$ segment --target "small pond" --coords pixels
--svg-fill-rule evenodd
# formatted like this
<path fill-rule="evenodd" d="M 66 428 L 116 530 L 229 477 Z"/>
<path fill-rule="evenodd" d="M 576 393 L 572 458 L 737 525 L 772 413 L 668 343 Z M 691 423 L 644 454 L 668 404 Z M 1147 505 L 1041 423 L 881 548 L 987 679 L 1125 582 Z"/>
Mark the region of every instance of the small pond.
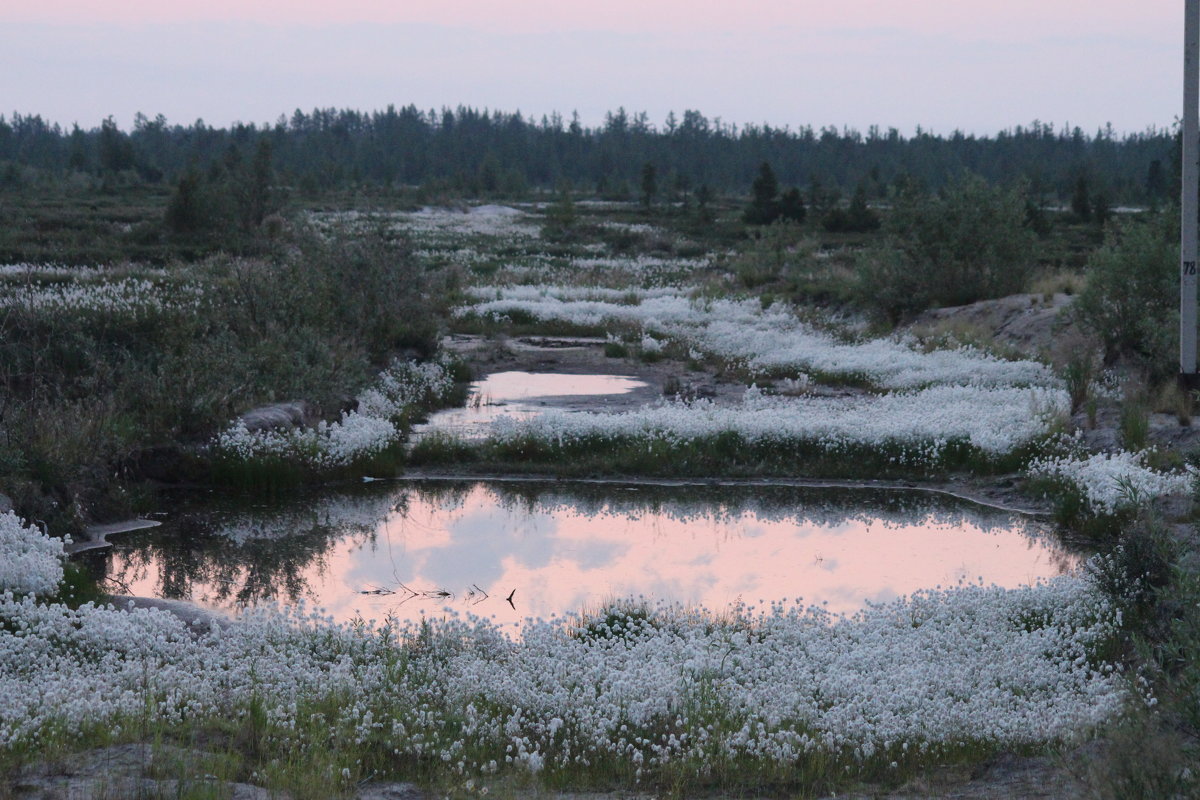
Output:
<path fill-rule="evenodd" d="M 480 438 L 486 435 L 490 423 L 498 417 L 528 418 L 549 408 L 578 411 L 602 409 L 615 398 L 640 390 L 649 389 L 648 384 L 634 377 L 605 374 L 534 373 L 522 371 L 497 372 L 471 384 L 465 407 L 442 410 L 432 415 L 428 421 L 414 430 L 414 440 L 433 431 L 449 433 L 464 439 Z"/>
<path fill-rule="evenodd" d="M 96 556 L 113 592 L 188 600 L 232 612 L 266 601 L 322 607 L 336 619 L 426 618 L 466 612 L 518 627 L 526 617 L 549 617 L 599 606 L 613 599 L 635 597 L 699 605 L 718 612 L 735 603 L 802 602 L 843 614 L 920 589 L 979 582 L 1014 587 L 1058 575 L 1075 567 L 1078 560 L 1059 545 L 1039 519 L 935 494 L 909 491 L 757 485 L 405 481 L 369 483 L 347 492 L 287 498 L 270 505 L 182 508 L 163 518 L 162 527 L 116 536 L 112 550 Z"/>

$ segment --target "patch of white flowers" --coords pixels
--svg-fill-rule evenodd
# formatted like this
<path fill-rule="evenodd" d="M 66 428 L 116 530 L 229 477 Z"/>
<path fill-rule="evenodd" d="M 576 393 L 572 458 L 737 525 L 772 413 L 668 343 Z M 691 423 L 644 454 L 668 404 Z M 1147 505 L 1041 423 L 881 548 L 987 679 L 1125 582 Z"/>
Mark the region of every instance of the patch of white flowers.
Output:
<path fill-rule="evenodd" d="M 463 208 L 427 207 L 415 212 L 398 212 L 374 213 L 353 211 L 337 212 L 315 212 L 308 216 L 319 228 L 328 229 L 337 228 L 353 231 L 384 225 L 391 230 L 412 236 L 420 241 L 444 245 L 481 237 L 511 239 L 531 239 L 540 236 L 539 226 L 528 224 L 524 211 L 508 206 L 490 204 Z"/>
<path fill-rule="evenodd" d="M 617 438 L 641 436 L 679 442 L 704 439 L 726 432 L 735 432 L 751 443 L 809 443 L 831 453 L 867 446 L 900 448 L 911 463 L 935 461 L 952 441 L 965 441 L 987 455 L 1001 456 L 1046 434 L 1054 418 L 1066 412 L 1068 398 L 1058 390 L 1031 388 L 987 388 L 968 386 L 939 386 L 915 392 L 833 398 L 768 396 L 751 387 L 739 405 L 723 406 L 707 401 L 665 403 L 623 413 L 596 414 L 549 411 L 531 418 L 500 417 L 491 424 L 491 435 L 495 441 L 515 441 L 529 436 L 562 444 L 593 437 Z"/>
<path fill-rule="evenodd" d="M 807 373 L 865 382 L 883 390 L 903 390 L 943 384 L 987 386 L 1055 386 L 1059 383 L 1046 366 L 1034 361 L 1006 361 L 970 347 L 923 352 L 908 340 L 887 338 L 848 343 L 808 325 L 778 305 L 764 310 L 757 301 L 694 299 L 678 288 L 617 292 L 576 287 L 524 286 L 507 288 L 478 288 L 473 293 L 480 301 L 455 313 L 499 317 L 518 311 L 542 320 L 562 321 L 583 326 L 614 325 L 632 326 L 680 341 L 691 347 L 762 373 Z"/>
<path fill-rule="evenodd" d="M 591 279 L 610 283 L 635 281 L 641 282 L 677 279 L 707 269 L 712 262 L 707 258 L 665 258 L 639 254 L 635 256 L 593 256 L 573 258 L 569 260 L 567 275 L 586 275 Z"/>
<path fill-rule="evenodd" d="M 52 263 L 17 263 L 0 265 L 0 278 L 19 278 L 29 280 L 34 280 L 51 278 L 56 279 L 92 279 L 100 277 L 103 273 L 100 269 L 93 267 L 78 267 Z"/>
<path fill-rule="evenodd" d="M 340 713 L 324 721 L 329 728 L 402 754 L 461 763 L 458 768 L 488 774 L 504 763 L 530 772 L 607 761 L 648 769 L 675 763 L 714 764 L 740 759 L 784 767 L 809 754 L 826 754 L 853 763 L 945 752 L 973 742 L 992 747 L 1020 747 L 1081 737 L 1119 712 L 1127 685 L 1115 667 L 1094 657 L 1117 628 L 1115 612 L 1085 578 L 1069 577 L 1015 590 L 970 585 L 923 592 L 842 619 L 817 609 L 778 604 L 767 610 L 735 609 L 731 622 L 714 624 L 706 612 L 661 607 L 627 617 L 617 610 L 576 620 L 531 621 L 517 639 L 508 639 L 490 622 L 475 619 L 380 631 L 293 614 L 254 611 L 230 627 L 194 631 L 168 612 L 87 606 L 75 610 L 0 593 L 0 748 L 32 745 L 50 728 L 75 736 L 96 725 L 237 718 L 256 702 L 281 738 L 306 727 L 305 701 L 336 695 Z M 397 659 L 405 641 L 421 642 Z"/>
<path fill-rule="evenodd" d="M 27 524 L 12 511 L 0 514 L 0 591 L 21 595 L 27 594 L 48 595 L 55 593 L 63 575 L 63 546 L 61 541 L 48 538 L 39 530 Z"/>
<path fill-rule="evenodd" d="M 414 406 L 433 402 L 445 396 L 453 386 L 453 378 L 443 362 L 399 362 L 380 374 L 376 382 L 357 397 L 357 409 L 342 414 L 340 419 L 332 422 L 322 421 L 312 428 L 250 431 L 240 419 L 217 436 L 212 446 L 220 457 L 240 461 L 282 461 L 318 470 L 342 468 L 375 456 L 396 444 L 402 436 L 397 420 Z"/>
<path fill-rule="evenodd" d="M 660 354 L 663 349 L 663 345 L 661 341 L 649 335 L 644 335 L 640 341 L 640 347 L 643 353 L 652 354 Z"/>
<path fill-rule="evenodd" d="M 30 283 L 7 288 L 0 295 L 0 308 L 17 308 L 34 311 L 77 311 L 127 315 L 135 317 L 166 310 L 199 308 L 203 294 L 201 287 L 190 285 L 174 285 L 166 289 L 145 278 L 125 278 L 107 282 Z"/>
<path fill-rule="evenodd" d="M 1031 477 L 1046 479 L 1064 485 L 1080 495 L 1091 513 L 1101 515 L 1113 514 L 1165 495 L 1186 493 L 1193 490 L 1199 473 L 1190 465 L 1185 472 L 1170 473 L 1153 469 L 1145 465 L 1146 452 L 1120 452 L 1085 455 L 1049 456 L 1033 460 L 1026 469 Z"/>
<path fill-rule="evenodd" d="M 219 434 L 213 444 L 222 458 L 248 462 L 278 460 L 319 470 L 345 467 L 383 452 L 399 440 L 400 431 L 392 421 L 350 411 L 334 422 L 320 421 L 315 427 L 289 430 L 248 430 L 241 419 Z"/>

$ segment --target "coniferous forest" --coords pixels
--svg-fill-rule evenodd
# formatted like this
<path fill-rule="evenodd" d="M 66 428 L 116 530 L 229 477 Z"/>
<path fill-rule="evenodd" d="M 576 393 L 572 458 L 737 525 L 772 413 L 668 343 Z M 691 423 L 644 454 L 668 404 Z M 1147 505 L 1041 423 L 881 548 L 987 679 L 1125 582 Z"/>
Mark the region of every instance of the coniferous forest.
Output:
<path fill-rule="evenodd" d="M 664 196 L 683 196 L 699 190 L 747 194 L 762 162 L 770 162 L 782 185 L 804 187 L 807 196 L 819 202 L 822 194 L 848 197 L 860 188 L 870 197 L 884 197 L 899 179 L 935 189 L 967 170 L 994 184 L 1025 181 L 1035 202 L 1067 204 L 1082 191 L 1109 204 L 1154 205 L 1177 195 L 1177 135 L 1171 129 L 1151 127 L 1140 133 L 1117 134 L 1110 126 L 1093 132 L 1035 121 L 990 135 L 937 134 L 920 129 L 907 136 L 894 128 L 779 127 L 731 123 L 690 110 L 653 123 L 646 113 L 610 112 L 601 126 L 583 126 L 576 115 L 533 116 L 463 107 L 423 111 L 411 105 L 370 112 L 328 108 L 282 116 L 273 124 L 237 124 L 221 129 L 199 120 L 185 125 L 137 114 L 132 130 L 122 130 L 111 116 L 93 128 L 65 127 L 32 114 L 0 115 L 0 187 L 9 189 L 74 173 L 132 178 L 143 182 L 170 184 L 249 161 L 268 147 L 276 176 L 302 194 L 351 188 L 429 186 L 462 194 L 507 196 L 564 186 L 622 200 L 636 197 L 645 165 L 653 165 Z"/>

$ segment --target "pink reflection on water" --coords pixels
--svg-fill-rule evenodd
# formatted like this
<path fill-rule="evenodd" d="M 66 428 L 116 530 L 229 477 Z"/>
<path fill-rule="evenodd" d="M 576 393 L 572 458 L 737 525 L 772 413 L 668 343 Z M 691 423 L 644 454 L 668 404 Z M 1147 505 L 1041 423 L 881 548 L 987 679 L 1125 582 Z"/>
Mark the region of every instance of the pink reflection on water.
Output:
<path fill-rule="evenodd" d="M 446 609 L 488 617 L 505 626 L 518 626 L 526 617 L 548 617 L 599 606 L 613 599 L 642 596 L 721 610 L 738 601 L 751 605 L 784 600 L 823 605 L 835 613 L 852 613 L 870 602 L 881 602 L 922 589 L 977 582 L 1013 587 L 1056 576 L 1075 567 L 1078 560 L 1044 537 L 1035 536 L 1016 518 L 1000 517 L 1014 525 L 987 529 L 965 517 L 951 522 L 932 514 L 906 521 L 878 516 L 836 514 L 806 519 L 803 508 L 792 515 L 746 509 L 719 509 L 686 515 L 633 510 L 629 504 L 609 503 L 590 514 L 566 502 L 507 503 L 486 485 L 476 485 L 449 501 L 410 491 L 404 511 L 393 511 L 378 525 L 373 542 L 351 537 L 339 541 L 303 571 L 312 601 L 338 620 L 396 618 L 411 620 L 442 616 Z M 151 563 L 141 575 L 125 575 L 134 594 L 156 594 L 161 566 Z M 218 587 L 199 581 L 192 586 L 193 601 L 211 603 Z M 121 553 L 114 553 L 114 572 L 129 572 Z M 390 594 L 363 594 L 363 590 L 382 590 Z"/>
<path fill-rule="evenodd" d="M 529 418 L 549 408 L 571 408 L 570 398 L 605 398 L 626 394 L 648 386 L 645 382 L 629 376 L 598 374 L 533 373 L 521 371 L 506 371 L 492 374 L 471 384 L 465 407 L 442 410 L 432 415 L 427 423 L 417 426 L 414 432 L 414 441 L 433 431 L 451 433 L 464 439 L 481 438 L 489 433 L 491 422 L 502 416 L 518 419 Z"/>

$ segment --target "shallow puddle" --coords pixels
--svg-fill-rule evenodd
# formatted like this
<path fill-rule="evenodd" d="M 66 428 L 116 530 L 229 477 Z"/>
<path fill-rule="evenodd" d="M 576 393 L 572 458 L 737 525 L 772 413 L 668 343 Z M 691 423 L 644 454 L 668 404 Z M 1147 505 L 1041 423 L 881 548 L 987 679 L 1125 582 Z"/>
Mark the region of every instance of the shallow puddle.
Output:
<path fill-rule="evenodd" d="M 578 410 L 580 406 L 603 408 L 603 397 L 617 396 L 645 388 L 649 385 L 633 377 L 601 374 L 534 373 L 519 371 L 493 373 L 485 379 L 471 384 L 465 407 L 440 411 L 432 415 L 427 422 L 414 430 L 414 440 L 435 431 L 450 433 L 465 439 L 480 438 L 486 435 L 488 425 L 499 416 L 527 418 L 549 408 Z M 575 402 L 580 398 L 588 398 L 586 403 Z"/>
<path fill-rule="evenodd" d="M 926 493 L 868 490 L 752 487 L 427 482 L 369 485 L 357 492 L 290 501 L 279 506 L 184 512 L 153 531 L 121 535 L 103 564 L 113 592 L 183 599 L 232 612 L 267 600 L 320 606 L 338 620 L 397 618 L 415 620 L 452 613 L 486 616 L 505 626 L 518 626 L 526 617 L 549 617 L 597 607 L 614 599 L 635 597 L 701 606 L 719 612 L 736 603 L 801 602 L 844 614 L 921 589 L 980 582 L 1015 587 L 1061 574 L 1078 564 L 1036 519 Z"/>

